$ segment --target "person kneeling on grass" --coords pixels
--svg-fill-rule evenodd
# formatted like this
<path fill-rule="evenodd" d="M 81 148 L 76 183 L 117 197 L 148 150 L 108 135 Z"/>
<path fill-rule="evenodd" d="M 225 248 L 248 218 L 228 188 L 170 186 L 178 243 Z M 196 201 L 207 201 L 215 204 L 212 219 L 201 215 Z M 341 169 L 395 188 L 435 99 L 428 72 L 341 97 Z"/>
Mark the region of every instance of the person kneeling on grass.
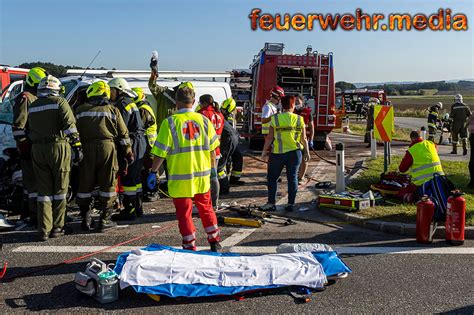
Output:
<path fill-rule="evenodd" d="M 268 163 L 267 183 L 268 187 L 268 203 L 261 208 L 265 211 L 276 211 L 277 181 L 284 167 L 286 167 L 288 186 L 288 204 L 285 208 L 286 211 L 293 211 L 298 187 L 298 172 L 303 157 L 307 162 L 310 156 L 306 135 L 305 124 L 302 117 L 293 113 L 295 108 L 295 100 L 294 96 L 284 96 L 281 100 L 283 113 L 272 116 L 270 124 L 269 133 L 266 139 L 261 158 L 266 157 L 271 146 L 272 148 Z M 302 149 L 304 156 L 302 157 Z"/>

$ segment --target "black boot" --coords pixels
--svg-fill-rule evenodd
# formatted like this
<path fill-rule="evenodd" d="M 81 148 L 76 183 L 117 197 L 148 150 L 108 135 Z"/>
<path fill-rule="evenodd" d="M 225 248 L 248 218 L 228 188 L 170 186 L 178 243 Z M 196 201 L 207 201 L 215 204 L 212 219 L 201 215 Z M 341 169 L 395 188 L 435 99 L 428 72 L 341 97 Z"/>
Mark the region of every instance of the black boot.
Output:
<path fill-rule="evenodd" d="M 143 194 L 142 192 L 138 192 L 137 195 L 135 207 L 136 211 L 136 216 L 138 217 L 142 217 L 144 213 L 143 210 Z"/>
<path fill-rule="evenodd" d="M 136 213 L 136 197 L 132 198 L 128 197 L 129 196 L 124 196 L 123 203 L 124 208 L 118 213 L 112 216 L 112 220 L 117 221 L 130 221 L 135 220 L 137 216 Z"/>
<path fill-rule="evenodd" d="M 468 152 L 467 147 L 467 143 L 466 139 L 463 139 L 462 142 L 463 152 L 463 156 L 467 155 Z"/>
<path fill-rule="evenodd" d="M 246 184 L 245 181 L 240 180 L 240 178 L 238 177 L 231 176 L 229 180 L 229 184 L 239 186 L 245 185 Z"/>
<path fill-rule="evenodd" d="M 107 208 L 103 210 L 102 210 L 99 223 L 98 232 L 102 233 L 109 229 L 113 228 L 117 226 L 117 222 L 112 221 L 112 215 L 113 209 L 111 208 Z"/>
<path fill-rule="evenodd" d="M 211 252 L 220 252 L 222 248 L 222 247 L 219 242 L 211 242 L 210 244 L 210 248 Z"/>
<path fill-rule="evenodd" d="M 449 154 L 457 154 L 457 144 L 453 143 L 452 145 L 453 149 L 451 153 Z"/>
<path fill-rule="evenodd" d="M 51 238 L 57 238 L 59 237 L 64 236 L 65 232 L 64 229 L 60 228 L 54 228 L 51 232 L 49 236 Z"/>
<path fill-rule="evenodd" d="M 92 219 L 91 214 L 92 210 L 90 206 L 80 206 L 80 211 L 82 219 L 81 228 L 84 231 L 92 231 L 95 229 L 94 222 Z"/>

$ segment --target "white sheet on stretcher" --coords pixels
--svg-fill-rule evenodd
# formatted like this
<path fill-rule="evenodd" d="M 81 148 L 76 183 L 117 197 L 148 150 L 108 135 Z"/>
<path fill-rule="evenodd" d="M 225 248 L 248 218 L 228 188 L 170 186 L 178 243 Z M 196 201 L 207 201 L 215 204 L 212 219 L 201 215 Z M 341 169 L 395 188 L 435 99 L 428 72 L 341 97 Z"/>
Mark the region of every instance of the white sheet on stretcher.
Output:
<path fill-rule="evenodd" d="M 256 286 L 279 285 L 295 285 L 316 288 L 322 287 L 327 280 L 321 265 L 310 252 L 305 252 L 256 256 L 224 256 L 202 255 L 190 253 L 176 252 L 168 250 L 152 251 L 138 250 L 132 252 L 127 258 L 120 276 L 120 287 L 124 288 L 130 285 L 147 286 L 155 286 L 165 284 L 203 284 L 219 286 Z"/>

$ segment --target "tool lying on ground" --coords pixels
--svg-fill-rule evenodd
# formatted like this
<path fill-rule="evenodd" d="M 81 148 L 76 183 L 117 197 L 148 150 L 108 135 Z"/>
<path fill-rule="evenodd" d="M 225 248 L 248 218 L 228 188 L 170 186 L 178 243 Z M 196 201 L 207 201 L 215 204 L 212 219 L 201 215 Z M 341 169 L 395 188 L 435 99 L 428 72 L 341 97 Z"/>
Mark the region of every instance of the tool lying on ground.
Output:
<path fill-rule="evenodd" d="M 77 290 L 89 296 L 91 296 L 101 303 L 109 303 L 118 300 L 118 295 L 119 291 L 117 274 L 105 263 L 96 258 L 92 258 L 90 263 L 87 266 L 85 272 L 77 272 L 75 275 L 74 282 Z"/>
<path fill-rule="evenodd" d="M 395 195 L 399 195 L 403 190 L 410 189 L 409 187 L 414 186 L 411 182 L 411 176 L 407 174 L 403 174 L 396 172 L 389 172 L 381 174 L 379 183 L 374 184 L 370 185 L 372 190 L 379 191 L 382 195 L 386 196 Z"/>
<path fill-rule="evenodd" d="M 382 202 L 383 201 L 382 196 L 378 193 L 374 193 L 370 190 L 364 194 L 360 192 L 356 191 L 347 191 L 339 193 L 334 192 L 322 194 L 318 197 L 318 204 L 323 207 L 341 209 L 351 211 L 356 211 L 366 209 Z"/>
<path fill-rule="evenodd" d="M 261 227 L 263 223 L 261 220 L 255 219 L 238 218 L 232 217 L 227 217 L 222 216 L 218 217 L 218 223 L 220 224 L 233 225 L 245 226 L 259 228 Z"/>
<path fill-rule="evenodd" d="M 261 207 L 254 205 L 249 205 L 247 206 L 230 206 L 226 209 L 232 211 L 239 213 L 239 215 L 249 218 L 256 218 L 260 219 L 264 222 L 274 223 L 286 225 L 293 225 L 297 223 L 290 218 L 283 217 L 268 213 L 268 212 L 261 211 Z"/>
<path fill-rule="evenodd" d="M 259 255 L 244 255 L 233 253 L 196 252 L 178 249 L 157 244 L 153 244 L 141 249 L 121 254 L 118 258 L 114 270 L 119 276 L 121 289 L 131 286 L 138 294 L 166 295 L 173 298 L 182 297 L 230 296 L 259 292 L 279 288 L 290 288 L 297 293 L 296 297 L 306 303 L 310 297 L 306 294 L 324 289 L 329 277 L 344 273 L 351 273 L 350 269 L 339 257 L 335 251 L 307 252 L 299 252 Z M 240 266 L 238 273 L 235 266 Z"/>

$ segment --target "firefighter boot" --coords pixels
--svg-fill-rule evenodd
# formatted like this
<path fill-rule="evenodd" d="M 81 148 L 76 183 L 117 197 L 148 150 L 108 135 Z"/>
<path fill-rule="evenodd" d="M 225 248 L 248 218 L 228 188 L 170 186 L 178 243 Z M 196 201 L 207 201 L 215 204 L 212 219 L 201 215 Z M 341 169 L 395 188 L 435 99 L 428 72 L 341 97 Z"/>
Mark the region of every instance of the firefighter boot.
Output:
<path fill-rule="evenodd" d="M 93 231 L 95 227 L 95 225 L 91 215 L 92 211 L 92 210 L 90 206 L 80 206 L 80 211 L 82 219 L 81 228 L 84 231 Z"/>
<path fill-rule="evenodd" d="M 219 242 L 210 242 L 209 245 L 210 243 L 210 248 L 211 252 L 220 252 L 222 249 L 222 247 Z"/>
<path fill-rule="evenodd" d="M 239 177 L 231 176 L 230 177 L 229 181 L 230 185 L 241 186 L 245 185 L 247 183 L 244 181 L 240 180 L 240 178 Z"/>
<path fill-rule="evenodd" d="M 455 143 L 452 144 L 453 149 L 451 153 L 449 154 L 457 154 L 457 144 Z"/>
<path fill-rule="evenodd" d="M 102 233 L 109 229 L 113 228 L 117 226 L 117 222 L 112 221 L 112 215 L 113 209 L 111 208 L 106 208 L 101 211 L 100 221 L 99 223 L 98 232 Z"/>
<path fill-rule="evenodd" d="M 136 213 L 136 205 L 137 201 L 135 196 L 131 197 L 125 195 L 123 199 L 123 204 L 124 208 L 118 213 L 113 215 L 112 218 L 115 221 L 130 221 L 135 220 L 137 216 Z"/>
<path fill-rule="evenodd" d="M 143 210 L 143 194 L 142 192 L 138 192 L 137 194 L 136 201 L 136 216 L 138 217 L 142 217 L 144 213 Z"/>
<path fill-rule="evenodd" d="M 468 152 L 467 147 L 467 139 L 462 139 L 463 155 L 463 156 L 467 155 Z"/>

